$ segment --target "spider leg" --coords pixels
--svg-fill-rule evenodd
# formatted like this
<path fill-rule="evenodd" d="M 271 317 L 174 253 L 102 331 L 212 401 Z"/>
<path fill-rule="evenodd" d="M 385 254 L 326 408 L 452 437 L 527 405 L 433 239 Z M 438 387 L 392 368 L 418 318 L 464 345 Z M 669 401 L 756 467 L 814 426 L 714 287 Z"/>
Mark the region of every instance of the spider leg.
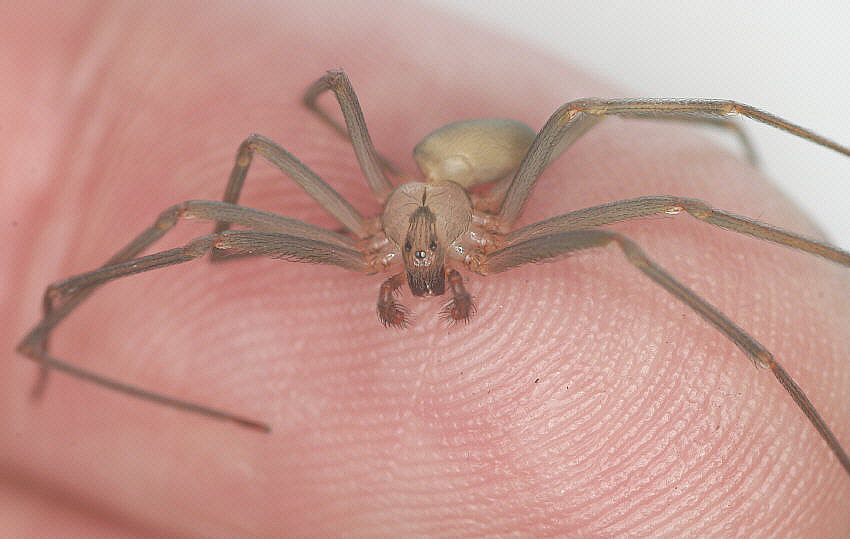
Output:
<path fill-rule="evenodd" d="M 309 87 L 302 99 L 305 106 L 316 114 L 336 131 L 351 141 L 357 158 L 369 186 L 379 202 L 383 203 L 394 188 L 382 170 L 385 169 L 398 176 L 398 169 L 387 159 L 377 153 L 369 135 L 358 99 L 344 71 L 340 70 L 330 70 Z M 346 126 L 345 129 L 338 123 L 323 109 L 318 105 L 317 98 L 327 90 L 332 90 L 342 111 Z"/>
<path fill-rule="evenodd" d="M 280 146 L 263 135 L 252 134 L 243 141 L 238 150 L 234 165 L 227 184 L 223 201 L 232 204 L 237 203 L 249 168 L 255 152 L 263 156 L 296 182 L 332 216 L 358 237 L 363 238 L 367 237 L 368 233 L 364 218 L 353 206 L 317 174 Z M 231 223 L 227 221 L 218 221 L 214 232 L 221 232 L 228 229 Z M 214 250 L 213 257 L 217 256 Z"/>
<path fill-rule="evenodd" d="M 694 116 L 670 117 L 665 116 L 651 119 L 680 121 L 691 123 L 695 122 L 727 130 L 738 139 L 738 142 L 743 150 L 744 157 L 752 166 L 756 167 L 760 164 L 758 154 L 750 138 L 739 122 L 733 118 L 710 118 Z"/>
<path fill-rule="evenodd" d="M 617 116 L 628 118 L 715 121 L 728 120 L 731 115 L 741 115 L 782 130 L 849 156 L 850 149 L 779 117 L 744 104 L 727 100 L 689 99 L 580 99 L 563 104 L 548 120 L 538 133 L 527 154 L 513 178 L 502 203 L 499 213 L 500 222 L 506 230 L 513 224 L 520 213 L 535 183 L 546 166 L 578 138 L 572 131 L 579 129 L 582 133 L 588 129 L 588 117 L 598 120 L 607 116 Z"/>
<path fill-rule="evenodd" d="M 802 390 L 784 369 L 762 345 L 725 315 L 705 300 L 672 277 L 669 273 L 655 263 L 631 240 L 615 232 L 606 230 L 573 230 L 546 235 L 524 240 L 482 256 L 475 270 L 482 274 L 497 273 L 525 264 L 553 259 L 580 250 L 603 247 L 613 243 L 623 251 L 627 261 L 714 326 L 746 353 L 757 367 L 770 368 L 774 375 L 806 416 L 838 459 L 846 472 L 850 475 L 850 458 L 838 440 Z"/>
<path fill-rule="evenodd" d="M 107 378 L 51 356 L 46 349 L 51 331 L 100 285 L 116 278 L 193 260 L 202 256 L 214 248 L 242 250 L 271 257 L 297 261 L 337 265 L 349 269 L 368 273 L 374 271 L 350 238 L 297 220 L 217 201 L 189 201 L 171 207 L 160 214 L 156 221 L 110 259 L 101 268 L 54 283 L 47 287 L 43 301 L 43 318 L 26 336 L 16 349 L 43 367 L 36 388 L 43 390 L 47 369 L 54 369 L 111 389 L 171 407 L 230 421 L 267 432 L 270 428 L 262 423 L 227 412 L 166 396 Z M 174 227 L 181 218 L 225 219 L 241 226 L 254 227 L 258 230 L 235 230 L 201 236 L 182 247 L 135 258 L 139 253 Z"/>
<path fill-rule="evenodd" d="M 543 138 L 542 131 L 536 136 L 523 161 L 515 174 L 510 174 L 495 182 L 487 192 L 486 198 L 477 207 L 498 213 L 500 208 L 504 208 L 505 199 L 510 189 L 517 181 L 517 176 L 521 170 L 526 178 L 529 174 L 537 178 L 548 165 L 564 152 L 569 146 L 604 118 L 588 115 L 579 115 L 556 131 Z"/>
<path fill-rule="evenodd" d="M 661 195 L 659 196 L 647 196 L 608 203 L 567 213 L 520 228 L 505 235 L 503 245 L 508 246 L 535 238 L 557 233 L 589 228 L 640 217 L 655 215 L 675 215 L 683 212 L 701 221 L 738 233 L 750 235 L 762 240 L 780 244 L 816 255 L 846 266 L 850 266 L 850 254 L 833 246 L 766 224 L 712 207 L 700 200 L 674 196 Z"/>

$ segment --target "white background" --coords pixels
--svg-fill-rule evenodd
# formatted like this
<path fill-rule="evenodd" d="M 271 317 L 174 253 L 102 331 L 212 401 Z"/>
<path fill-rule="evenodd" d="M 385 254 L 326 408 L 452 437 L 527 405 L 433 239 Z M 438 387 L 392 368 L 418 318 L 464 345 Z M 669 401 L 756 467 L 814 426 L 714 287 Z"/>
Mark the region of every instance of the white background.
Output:
<path fill-rule="evenodd" d="M 455 0 L 428 0 L 429 4 L 445 12 L 453 12 L 557 54 L 634 92 L 630 97 L 698 97 L 734 99 L 771 112 L 847 146 L 850 142 L 850 2 L 815 2 L 811 3 L 695 1 L 663 2 L 606 2 Z M 838 246 L 850 250 L 850 158 L 746 119 L 743 125 L 752 138 L 766 174 L 811 214 Z"/>

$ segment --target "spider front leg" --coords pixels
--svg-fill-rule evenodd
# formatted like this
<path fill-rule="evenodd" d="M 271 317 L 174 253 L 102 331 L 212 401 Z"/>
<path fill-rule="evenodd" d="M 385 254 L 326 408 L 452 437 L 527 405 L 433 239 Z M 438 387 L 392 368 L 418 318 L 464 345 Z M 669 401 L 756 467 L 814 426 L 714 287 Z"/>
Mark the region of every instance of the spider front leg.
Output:
<path fill-rule="evenodd" d="M 51 331 L 100 285 L 117 278 L 197 259 L 214 248 L 239 250 L 254 254 L 294 261 L 336 265 L 350 270 L 369 273 L 374 271 L 350 238 L 303 222 L 269 213 L 215 201 L 190 201 L 172 207 L 160 214 L 157 220 L 100 268 L 50 285 L 44 293 L 44 313 L 42 321 L 32 329 L 16 349 L 46 369 L 55 369 L 113 390 L 178 409 L 234 422 L 240 425 L 264 431 L 270 430 L 266 424 L 228 412 L 167 396 L 114 380 L 75 366 L 48 353 L 47 344 Z M 182 218 L 201 218 L 216 221 L 226 220 L 256 230 L 234 230 L 202 236 L 181 247 L 141 257 L 133 258 L 172 228 Z"/>
<path fill-rule="evenodd" d="M 354 148 L 355 154 L 369 186 L 379 202 L 384 202 L 393 188 L 383 171 L 382 167 L 393 171 L 397 169 L 375 151 L 356 95 L 345 73 L 341 71 L 330 71 L 310 86 L 303 99 L 306 106 L 341 133 L 349 138 Z M 247 173 L 255 153 L 259 153 L 297 183 L 315 200 L 345 227 L 362 240 L 370 234 L 361 214 L 317 174 L 271 139 L 257 134 L 252 134 L 243 141 L 239 148 L 225 191 L 223 201 L 232 204 L 238 203 Z M 333 90 L 346 121 L 347 131 L 337 124 L 315 101 L 326 90 Z M 221 232 L 228 229 L 231 224 L 226 221 L 218 221 L 214 232 Z M 220 252 L 213 251 L 212 261 L 220 260 Z"/>
<path fill-rule="evenodd" d="M 688 119 L 713 122 L 727 120 L 730 115 L 744 116 L 790 133 L 843 154 L 850 157 L 850 148 L 837 143 L 779 117 L 744 104 L 727 100 L 687 99 L 579 99 L 565 104 L 553 113 L 535 138 L 527 154 L 510 182 L 498 213 L 501 224 L 506 232 L 519 216 L 526 201 L 543 170 L 575 140 L 601 119 L 607 116 L 618 116 L 626 118 L 665 119 L 679 120 Z"/>
<path fill-rule="evenodd" d="M 772 355 L 754 338 L 738 326 L 729 318 L 705 300 L 672 277 L 669 273 L 655 263 L 632 241 L 618 233 L 606 230 L 573 230 L 543 235 L 517 242 L 507 247 L 480 256 L 477 262 L 476 272 L 483 274 L 498 273 L 524 264 L 549 260 L 577 251 L 615 244 L 622 250 L 628 262 L 715 327 L 747 354 L 756 366 L 770 368 L 774 375 L 806 416 L 835 455 L 846 472 L 850 476 L 850 457 L 802 390 Z"/>
<path fill-rule="evenodd" d="M 665 195 L 641 197 L 604 204 L 571 212 L 529 225 L 513 231 L 504 236 L 503 245 L 507 246 L 551 234 L 595 227 L 640 217 L 656 215 L 676 215 L 685 213 L 699 220 L 718 227 L 813 254 L 843 265 L 850 267 L 850 253 L 816 240 L 710 206 L 705 202 L 695 199 Z"/>
<path fill-rule="evenodd" d="M 351 141 L 358 160 L 371 189 L 379 201 L 383 202 L 392 190 L 392 186 L 380 167 L 398 176 L 400 170 L 390 161 L 376 151 L 369 135 L 358 99 L 345 72 L 341 70 L 330 70 L 308 88 L 302 99 L 304 105 L 341 135 Z M 333 91 L 344 117 L 345 127 L 336 122 L 329 113 L 320 107 L 317 101 L 320 95 L 329 90 Z"/>
<path fill-rule="evenodd" d="M 354 207 L 316 173 L 275 142 L 261 135 L 251 134 L 239 147 L 233 168 L 228 181 L 223 201 L 232 204 L 237 204 L 249 168 L 255 153 L 259 153 L 297 183 L 332 216 L 359 238 L 365 238 L 368 234 L 364 218 Z M 227 221 L 218 221 L 214 232 L 221 232 L 228 229 L 231 223 Z"/>

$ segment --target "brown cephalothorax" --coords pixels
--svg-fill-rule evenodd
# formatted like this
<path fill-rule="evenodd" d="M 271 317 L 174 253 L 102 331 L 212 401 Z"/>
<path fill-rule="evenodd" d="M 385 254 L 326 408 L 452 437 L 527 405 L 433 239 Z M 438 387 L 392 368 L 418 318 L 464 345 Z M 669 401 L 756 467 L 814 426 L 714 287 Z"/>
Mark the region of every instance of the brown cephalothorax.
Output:
<path fill-rule="evenodd" d="M 467 193 L 459 184 L 448 181 L 438 181 L 433 183 L 411 182 L 405 183 L 395 188 L 386 203 L 382 219 L 384 232 L 394 248 L 400 250 L 411 293 L 417 296 L 442 295 L 445 291 L 445 269 L 447 254 L 452 249 L 457 252 L 456 242 L 469 231 L 472 218 L 472 203 Z"/>
<path fill-rule="evenodd" d="M 51 284 L 44 293 L 44 318 L 20 343 L 17 350 L 42 365 L 41 389 L 50 368 L 150 401 L 268 431 L 268 425 L 224 411 L 169 397 L 109 379 L 49 355 L 47 345 L 50 332 L 100 285 L 115 278 L 192 260 L 209 253 L 214 262 L 225 253 L 253 254 L 294 261 L 333 265 L 363 273 L 395 271 L 380 287 L 377 306 L 378 317 L 385 326 L 404 327 L 409 324 L 409 312 L 395 297 L 406 281 L 414 296 L 436 296 L 449 292 L 452 296 L 441 314 L 451 322 L 467 321 L 476 311 L 458 268 L 487 275 L 530 263 L 551 260 L 575 252 L 615 245 L 635 268 L 709 322 L 747 354 L 757 367 L 769 368 L 822 437 L 849 475 L 850 457 L 805 394 L 769 351 L 730 319 L 651 260 L 634 242 L 614 231 L 596 227 L 643 216 L 687 214 L 706 223 L 817 255 L 850 267 L 850 254 L 830 245 L 718 209 L 696 199 L 666 195 L 643 196 L 570 212 L 517 229 L 512 228 L 543 169 L 605 116 L 702 121 L 735 129 L 747 148 L 751 147 L 730 116 L 746 116 L 850 156 L 850 149 L 768 113 L 734 101 L 697 99 L 581 99 L 566 103 L 553 114 L 538 133 L 514 120 L 497 119 L 457 121 L 434 131 L 415 147 L 414 156 L 425 181 L 411 181 L 395 186 L 386 176 L 399 170 L 374 149 L 354 92 L 344 72 L 331 71 L 309 86 L 303 102 L 338 131 L 349 136 L 369 188 L 384 206 L 380 215 L 369 221 L 319 176 L 274 142 L 260 135 L 250 135 L 241 145 L 222 201 L 187 201 L 164 210 L 154 223 L 98 269 Z M 304 189 L 347 230 L 343 234 L 290 218 L 236 205 L 255 152 L 269 160 Z M 215 231 L 181 247 L 145 256 L 138 255 L 182 219 L 199 218 L 216 222 Z M 347 124 L 344 129 L 316 104 L 319 96 L 329 90 L 335 94 Z M 243 228 L 230 230 L 231 223 Z"/>

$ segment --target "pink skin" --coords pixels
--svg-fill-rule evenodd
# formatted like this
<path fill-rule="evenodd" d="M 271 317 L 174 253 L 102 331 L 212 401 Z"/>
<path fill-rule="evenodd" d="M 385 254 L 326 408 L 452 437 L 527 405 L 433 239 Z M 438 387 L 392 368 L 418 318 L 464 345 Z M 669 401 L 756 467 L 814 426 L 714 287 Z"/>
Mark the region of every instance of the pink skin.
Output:
<path fill-rule="evenodd" d="M 575 97 L 626 95 L 554 60 L 460 22 L 408 7 L 347 11 L 339 6 L 212 9 L 99 5 L 62 14 L 53 4 L 24 5 L 0 16 L 1 81 L 0 199 L 6 243 L 3 257 L 2 412 L 0 495 L 2 536 L 208 536 L 481 534 L 517 531 L 538 534 L 728 535 L 848 536 L 850 478 L 768 371 L 757 371 L 733 344 L 630 267 L 614 248 L 466 282 L 479 311 L 469 324 L 446 329 L 438 314 L 448 298 L 402 299 L 416 315 L 410 330 L 385 330 L 374 315 L 381 276 L 366 277 L 335 268 L 249 259 L 213 266 L 201 261 L 124 279 L 104 287 L 61 327 L 51 345 L 57 356 L 119 379 L 270 422 L 274 432 L 266 435 L 145 403 L 55 374 L 41 403 L 26 398 L 38 371 L 11 349 L 37 319 L 41 293 L 48 282 L 96 267 L 174 202 L 220 197 L 237 145 L 252 131 L 270 136 L 314 168 L 366 214 L 377 212 L 348 145 L 299 106 L 301 91 L 328 68 L 346 68 L 360 98 L 377 147 L 411 172 L 410 148 L 430 130 L 458 118 L 504 116 L 539 126 L 558 104 Z M 850 446 L 850 365 L 847 361 L 850 270 L 680 217 L 646 219 L 614 227 L 640 242 L 650 255 L 763 341 L 811 397 L 844 444 Z M 720 151 L 688 127 L 610 120 L 593 130 L 545 174 L 529 203 L 522 224 L 595 203 L 648 194 L 684 194 L 806 234 L 818 232 L 739 158 Z M 264 163 L 250 171 L 243 203 L 324 225 L 338 226 L 290 182 Z M 213 229 L 190 222 L 156 245 L 164 249 Z"/>

